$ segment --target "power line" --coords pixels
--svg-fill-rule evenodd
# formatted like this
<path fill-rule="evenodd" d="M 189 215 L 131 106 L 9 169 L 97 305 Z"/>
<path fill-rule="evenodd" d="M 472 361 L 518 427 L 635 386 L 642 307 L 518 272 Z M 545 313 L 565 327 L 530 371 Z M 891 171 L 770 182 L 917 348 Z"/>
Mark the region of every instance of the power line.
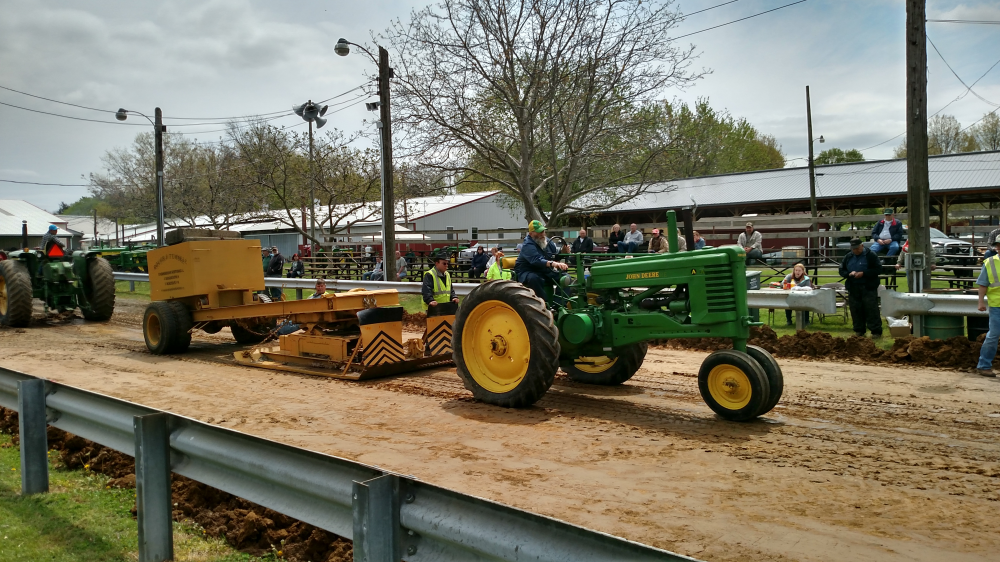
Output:
<path fill-rule="evenodd" d="M 32 109 L 4 102 L 0 102 L 0 105 L 6 106 L 32 112 L 59 117 L 75 120 L 99 123 L 115 125 L 123 125 L 148 127 L 149 125 L 138 123 L 122 123 L 114 121 L 108 121 L 69 116 L 55 113 Z"/>
<path fill-rule="evenodd" d="M 967 85 L 957 74 L 931 39 L 929 35 L 927 35 L 927 39 L 941 59 L 960 83 L 967 88 L 967 92 L 970 92 L 978 98 L 986 103 L 1000 108 L 1000 104 L 992 102 L 984 98 L 976 92 L 972 90 L 972 86 Z M 992 70 L 993 66 L 989 69 Z M 1000 63 L 999 59 L 997 63 Z M 996 66 L 995 62 L 994 66 Z"/>
<path fill-rule="evenodd" d="M 682 15 L 681 19 L 685 19 L 690 16 L 694 15 L 714 9 L 719 7 L 737 2 L 738 0 L 731 0 L 726 2 L 700 10 L 686 14 Z"/>
<path fill-rule="evenodd" d="M 959 95 L 933 114 L 929 117 L 934 117 L 943 111 L 952 104 L 962 99 L 971 91 L 971 87 L 974 86 L 993 70 L 1000 62 L 999 58 L 995 63 L 976 80 L 969 86 L 965 86 L 967 87 L 966 91 Z M 905 134 L 905 131 L 891 138 L 866 148 L 860 149 L 862 152 L 882 145 L 896 139 Z M 985 114 L 982 118 L 971 125 L 962 130 L 963 131 L 985 118 Z M 995 113 L 995 110 L 990 113 Z"/>
<path fill-rule="evenodd" d="M 32 182 L 15 180 L 1 179 L 0 178 L 0 182 L 5 183 L 24 184 L 28 185 L 47 186 L 75 187 L 88 187 L 92 184 L 68 184 L 48 183 Z"/>
<path fill-rule="evenodd" d="M 1000 25 L 1000 21 L 994 20 L 951 20 L 931 19 L 927 19 L 926 22 L 943 23 L 970 24 L 987 24 Z"/>
<path fill-rule="evenodd" d="M 698 31 L 672 38 L 675 39 L 680 39 L 729 25 L 759 16 L 785 8 L 798 4 L 808 1 L 806 0 L 799 0 L 794 2 L 742 18 L 707 28 Z"/>
<path fill-rule="evenodd" d="M 230 117 L 210 117 L 206 118 L 186 117 L 164 117 L 164 119 L 179 120 L 209 120 L 209 122 L 195 123 L 184 123 L 168 125 L 174 127 L 213 125 L 224 124 L 230 121 L 248 121 L 263 117 L 278 115 L 283 116 L 292 114 L 288 109 L 256 115 L 249 115 Z M 33 112 L 76 120 L 120 125 L 139 126 L 148 126 L 140 123 L 122 123 L 114 121 L 107 121 L 71 116 L 29 108 L 0 101 L 0 104 L 10 107 Z M 29 93 L 0 85 L 0 89 L 6 90 L 30 97 L 50 102 L 97 112 L 116 114 L 116 110 L 101 109 L 62 101 Z M 322 103 L 345 96 L 364 87 L 364 83 L 320 102 Z"/>

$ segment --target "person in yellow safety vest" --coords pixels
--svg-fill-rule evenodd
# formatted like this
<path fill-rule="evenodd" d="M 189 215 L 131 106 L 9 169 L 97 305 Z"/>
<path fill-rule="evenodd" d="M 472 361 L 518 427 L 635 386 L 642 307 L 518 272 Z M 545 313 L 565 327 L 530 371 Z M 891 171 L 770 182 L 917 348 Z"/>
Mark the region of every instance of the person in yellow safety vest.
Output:
<path fill-rule="evenodd" d="M 996 377 L 992 364 L 997 352 L 998 341 L 1000 341 L 1000 272 L 1000 255 L 994 255 L 984 261 L 981 272 L 976 282 L 978 291 L 978 311 L 988 311 L 989 317 L 989 328 L 982 346 L 977 368 L 978 374 L 988 377 Z M 993 249 L 1000 254 L 1000 236 L 997 236 L 992 242 Z"/>
<path fill-rule="evenodd" d="M 502 260 L 504 256 L 503 252 L 498 250 L 495 254 L 493 263 L 488 270 L 486 276 L 486 280 L 509 280 L 513 277 L 511 271 L 504 269 L 502 264 Z"/>
<path fill-rule="evenodd" d="M 424 303 L 430 307 L 437 306 L 439 303 L 451 301 L 457 303 L 458 299 L 453 287 L 448 270 L 448 256 L 439 253 L 434 259 L 434 267 L 425 272 L 422 281 L 422 295 Z"/>

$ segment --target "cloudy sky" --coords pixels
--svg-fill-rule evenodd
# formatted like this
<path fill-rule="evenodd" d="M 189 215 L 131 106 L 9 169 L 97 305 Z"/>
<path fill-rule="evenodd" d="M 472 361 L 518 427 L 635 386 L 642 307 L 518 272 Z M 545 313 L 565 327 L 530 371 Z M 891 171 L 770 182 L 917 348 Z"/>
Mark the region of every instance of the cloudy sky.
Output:
<path fill-rule="evenodd" d="M 340 36 L 360 43 L 398 18 L 407 19 L 412 8 L 426 6 L 426 0 L 319 1 L 273 2 L 247 0 L 76 1 L 0 0 L 0 86 L 49 98 L 109 111 L 122 107 L 151 114 L 160 105 L 166 117 L 208 118 L 185 123 L 217 123 L 218 118 L 283 111 L 298 102 L 334 97 L 362 84 L 373 67 L 364 56 L 337 57 L 331 49 Z M 688 90 L 664 92 L 664 98 L 709 98 L 714 106 L 747 118 L 762 131 L 776 136 L 789 160 L 806 155 L 805 86 L 811 86 L 815 134 L 828 139 L 822 147 L 867 148 L 904 132 L 904 0 L 808 0 L 804 3 L 678 40 L 695 45 L 701 54 L 698 63 L 713 72 Z M 128 146 L 136 133 L 152 127 L 139 115 L 121 124 L 110 114 L 61 105 L 0 89 L 0 103 L 101 122 L 72 120 L 0 105 L 0 180 L 84 185 L 87 174 L 101 170 L 101 156 L 111 148 Z M 970 85 L 1000 59 L 1000 26 L 928 23 L 928 34 L 958 75 Z M 687 18 L 675 29 L 677 37 L 788 4 L 791 0 L 739 0 Z M 37 186 L 0 182 L 0 198 L 25 199 L 49 210 L 87 194 L 86 187 Z M 929 19 L 1000 20 L 1000 5 L 995 1 L 928 1 Z M 935 112 L 967 91 L 929 48 L 929 111 Z M 356 92 L 335 100 L 349 102 L 331 116 L 331 125 L 350 132 L 372 126 Z M 949 105 L 943 113 L 954 115 L 965 127 L 995 108 L 970 94 Z M 218 140 L 224 125 L 179 126 L 186 121 L 167 119 L 170 130 L 187 132 L 200 141 Z M 1000 104 L 1000 64 L 973 88 L 986 99 Z M 869 159 L 888 158 L 902 137 L 863 151 Z M 680 0 L 679 7 L 686 14 L 720 4 L 727 0 Z M 275 124 L 296 125 L 295 116 L 278 119 Z"/>

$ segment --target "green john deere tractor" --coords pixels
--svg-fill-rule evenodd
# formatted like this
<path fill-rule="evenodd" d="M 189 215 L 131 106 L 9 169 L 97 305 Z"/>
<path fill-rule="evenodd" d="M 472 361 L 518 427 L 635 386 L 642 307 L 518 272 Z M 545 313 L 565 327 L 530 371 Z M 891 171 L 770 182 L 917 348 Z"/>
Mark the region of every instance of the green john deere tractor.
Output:
<path fill-rule="evenodd" d="M 59 312 L 79 308 L 85 319 L 95 321 L 107 321 L 112 316 L 115 302 L 115 283 L 110 263 L 95 252 L 74 251 L 71 255 L 47 256 L 40 251 L 26 250 L 8 253 L 6 260 L 0 261 L 0 325 L 15 327 L 26 327 L 31 320 L 33 297 L 42 300 L 46 310 L 53 309 Z"/>
<path fill-rule="evenodd" d="M 456 316 L 453 341 L 454 361 L 466 387 L 481 401 L 507 407 L 527 407 L 541 398 L 552 384 L 557 370 L 561 368 L 573 381 L 601 385 L 619 385 L 631 378 L 643 363 L 649 341 L 677 338 L 730 338 L 734 348 L 714 352 L 703 361 L 698 377 L 700 394 L 713 411 L 727 420 L 748 421 L 768 412 L 778 403 L 784 387 L 780 366 L 766 350 L 747 344 L 750 326 L 755 325 L 748 312 L 745 273 L 745 252 L 736 245 L 679 253 L 645 255 L 590 264 L 590 277 L 584 275 L 584 259 L 577 259 L 577 277 L 569 298 L 540 299 L 529 289 L 515 281 L 489 281 L 475 288 L 464 300 Z M 671 249 L 677 249 L 675 221 L 672 213 L 668 215 Z"/>

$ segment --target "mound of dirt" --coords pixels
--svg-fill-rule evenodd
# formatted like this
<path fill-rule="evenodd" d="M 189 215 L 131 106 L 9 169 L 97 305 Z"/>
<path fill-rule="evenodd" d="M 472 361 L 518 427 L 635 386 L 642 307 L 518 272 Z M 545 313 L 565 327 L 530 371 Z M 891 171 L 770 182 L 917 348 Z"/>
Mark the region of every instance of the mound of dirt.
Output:
<path fill-rule="evenodd" d="M 800 331 L 795 334 L 780 337 L 768 326 L 751 328 L 748 344 L 760 346 L 778 357 L 830 360 L 851 360 L 880 364 L 889 363 L 958 369 L 975 369 L 985 335 L 980 335 L 976 342 L 960 336 L 942 340 L 932 340 L 926 336 L 918 338 L 910 336 L 896 339 L 892 348 L 888 350 L 879 349 L 871 339 L 852 335 L 847 338 L 834 337 L 828 333 Z M 710 351 L 731 348 L 731 342 L 724 338 L 683 339 L 657 341 L 654 345 L 664 348 Z"/>
<path fill-rule="evenodd" d="M 175 474 L 172 478 L 173 517 L 175 521 L 192 520 L 203 528 L 207 536 L 222 537 L 233 547 L 255 556 L 262 556 L 273 550 L 282 550 L 282 559 L 301 562 L 350 562 L 353 558 L 353 549 L 351 541 L 214 488 Z M 107 485 L 120 488 L 135 488 L 135 474 L 134 458 L 55 428 L 48 427 L 49 448 L 59 452 L 60 461 L 66 469 L 85 469 L 112 477 Z M 16 411 L 0 408 L 0 432 L 11 434 L 14 447 L 18 444 L 18 420 Z M 133 505 L 132 514 L 137 513 Z"/>
<path fill-rule="evenodd" d="M 425 312 L 411 313 L 404 312 L 402 321 L 404 330 L 422 332 L 426 329 L 426 316 Z"/>

